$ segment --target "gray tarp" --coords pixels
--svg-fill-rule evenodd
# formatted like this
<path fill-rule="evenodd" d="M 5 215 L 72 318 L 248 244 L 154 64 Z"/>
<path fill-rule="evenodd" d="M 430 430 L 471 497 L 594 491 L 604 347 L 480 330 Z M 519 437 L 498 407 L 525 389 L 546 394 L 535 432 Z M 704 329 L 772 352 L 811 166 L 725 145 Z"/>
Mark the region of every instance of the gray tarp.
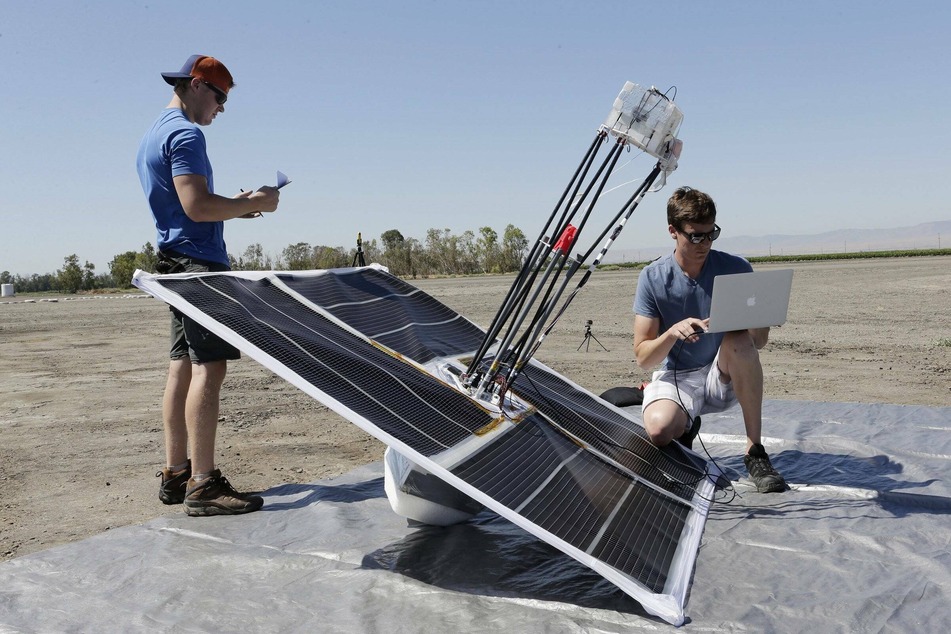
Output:
<path fill-rule="evenodd" d="M 332 480 L 275 487 L 265 493 L 265 510 L 247 516 L 200 518 L 171 515 L 0 564 L 0 631 L 367 632 L 620 632 L 676 629 L 651 616 L 599 575 L 491 513 L 450 528 L 412 527 L 390 510 L 383 489 L 381 463 L 374 463 Z M 739 497 L 714 505 L 706 526 L 687 609 L 686 628 L 698 630 L 946 632 L 951 618 L 951 408 L 781 401 L 768 401 L 764 406 L 766 448 L 793 488 L 788 493 L 760 495 L 750 487 L 742 461 L 742 424 L 738 411 L 704 417 L 701 437 L 713 457 L 734 480 Z"/>

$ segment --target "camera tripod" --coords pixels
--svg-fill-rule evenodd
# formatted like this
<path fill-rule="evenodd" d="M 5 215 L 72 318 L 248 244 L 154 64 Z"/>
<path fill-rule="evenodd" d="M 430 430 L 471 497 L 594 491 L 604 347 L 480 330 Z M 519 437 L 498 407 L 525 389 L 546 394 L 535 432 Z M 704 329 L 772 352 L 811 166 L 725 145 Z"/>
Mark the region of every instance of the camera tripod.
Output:
<path fill-rule="evenodd" d="M 357 245 L 356 249 L 351 266 L 354 267 L 360 266 L 361 267 L 366 266 L 364 254 L 362 247 L 362 237 L 361 233 L 358 233 L 357 238 Z"/>
<path fill-rule="evenodd" d="M 608 351 L 591 331 L 591 327 L 594 322 L 590 319 L 586 321 L 584 338 L 583 339 L 577 350 L 580 351 L 581 347 L 585 346 L 585 351 L 587 352 L 589 348 L 592 338 L 603 350 Z"/>

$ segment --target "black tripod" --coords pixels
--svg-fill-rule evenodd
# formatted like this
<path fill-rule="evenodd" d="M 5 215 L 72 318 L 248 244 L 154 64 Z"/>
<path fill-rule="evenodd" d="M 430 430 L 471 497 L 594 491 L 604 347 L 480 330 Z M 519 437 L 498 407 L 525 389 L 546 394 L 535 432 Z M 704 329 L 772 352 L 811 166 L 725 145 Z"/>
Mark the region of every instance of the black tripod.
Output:
<path fill-rule="evenodd" d="M 577 350 L 580 350 L 583 345 L 587 353 L 590 345 L 590 341 L 593 339 L 603 350 L 608 351 L 591 331 L 591 326 L 594 322 L 590 319 L 586 321 L 584 338 Z"/>
<path fill-rule="evenodd" d="M 358 233 L 357 240 L 357 245 L 353 260 L 351 266 L 354 267 L 361 266 L 359 267 L 366 266 L 366 264 L 362 247 L 362 238 L 361 233 Z"/>

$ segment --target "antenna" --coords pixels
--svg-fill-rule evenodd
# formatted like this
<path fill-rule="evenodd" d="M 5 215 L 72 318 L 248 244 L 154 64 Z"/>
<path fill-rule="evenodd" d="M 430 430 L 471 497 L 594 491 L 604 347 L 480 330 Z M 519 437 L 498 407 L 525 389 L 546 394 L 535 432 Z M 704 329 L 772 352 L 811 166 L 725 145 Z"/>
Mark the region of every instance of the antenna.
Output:
<path fill-rule="evenodd" d="M 475 397 L 498 402 L 512 384 L 601 261 L 646 193 L 664 187 L 667 174 L 676 170 L 683 143 L 675 137 L 683 120 L 683 114 L 670 98 L 653 87 L 646 89 L 627 81 L 615 101 L 610 112 L 546 223 L 466 370 L 461 384 Z M 633 145 L 658 160 L 652 171 L 611 220 L 587 250 L 572 257 L 571 251 L 576 247 L 623 149 Z M 597 249 L 598 243 L 602 246 L 573 291 L 558 306 L 570 280 Z M 610 138 L 616 138 L 613 146 L 599 166 L 595 160 L 599 150 Z M 659 186 L 653 188 L 659 176 Z"/>

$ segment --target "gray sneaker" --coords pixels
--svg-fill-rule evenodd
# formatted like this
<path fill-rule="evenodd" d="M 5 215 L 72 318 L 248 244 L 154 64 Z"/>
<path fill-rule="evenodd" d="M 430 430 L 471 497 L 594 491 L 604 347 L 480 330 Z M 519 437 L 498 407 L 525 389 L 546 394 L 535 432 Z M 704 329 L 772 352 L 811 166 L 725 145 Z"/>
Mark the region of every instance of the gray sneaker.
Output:
<path fill-rule="evenodd" d="M 184 501 L 186 493 L 186 487 L 191 475 L 191 466 L 189 460 L 188 465 L 184 470 L 173 472 L 166 468 L 162 469 L 156 473 L 156 477 L 161 477 L 159 496 L 160 501 L 167 505 L 180 504 Z"/>
<path fill-rule="evenodd" d="M 783 476 L 774 469 L 762 444 L 754 444 L 744 458 L 744 462 L 752 479 L 760 493 L 777 492 L 783 492 L 788 488 Z"/>
<path fill-rule="evenodd" d="M 215 469 L 208 478 L 196 483 L 193 479 L 189 479 L 183 504 L 186 512 L 189 516 L 231 515 L 248 513 L 260 509 L 263 505 L 263 498 L 259 496 L 236 491 L 219 470 Z"/>

